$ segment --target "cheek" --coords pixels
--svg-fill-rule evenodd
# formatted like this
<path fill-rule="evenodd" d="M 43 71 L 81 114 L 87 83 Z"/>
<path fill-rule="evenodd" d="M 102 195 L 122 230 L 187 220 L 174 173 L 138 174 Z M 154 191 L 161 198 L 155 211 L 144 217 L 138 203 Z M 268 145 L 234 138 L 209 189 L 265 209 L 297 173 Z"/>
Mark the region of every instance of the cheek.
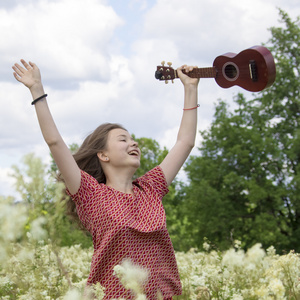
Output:
<path fill-rule="evenodd" d="M 127 155 L 127 151 L 126 153 L 127 148 L 125 146 L 118 144 L 116 145 L 111 149 L 109 153 L 114 156 L 120 157 L 120 156 L 122 157 Z"/>

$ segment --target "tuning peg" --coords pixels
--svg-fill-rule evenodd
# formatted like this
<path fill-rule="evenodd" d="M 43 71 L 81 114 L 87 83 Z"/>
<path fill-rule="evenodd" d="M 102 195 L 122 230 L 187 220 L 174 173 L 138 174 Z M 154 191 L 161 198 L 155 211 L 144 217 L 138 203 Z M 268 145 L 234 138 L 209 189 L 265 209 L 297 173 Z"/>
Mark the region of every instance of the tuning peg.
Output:
<path fill-rule="evenodd" d="M 162 61 L 161 64 L 163 67 L 165 65 L 165 61 Z"/>
<path fill-rule="evenodd" d="M 171 67 L 172 66 L 172 62 L 167 62 L 168 66 Z"/>
<path fill-rule="evenodd" d="M 168 80 L 165 80 L 165 84 L 168 84 Z"/>

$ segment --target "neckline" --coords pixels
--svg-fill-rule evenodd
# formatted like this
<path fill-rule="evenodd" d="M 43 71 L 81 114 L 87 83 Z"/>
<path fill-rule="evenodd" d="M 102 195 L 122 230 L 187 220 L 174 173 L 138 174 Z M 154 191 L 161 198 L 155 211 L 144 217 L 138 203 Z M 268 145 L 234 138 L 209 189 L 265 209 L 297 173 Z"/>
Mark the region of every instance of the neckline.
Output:
<path fill-rule="evenodd" d="M 123 195 L 134 197 L 136 195 L 135 190 L 137 187 L 134 183 L 133 185 L 133 190 L 132 188 L 133 193 L 126 193 L 118 190 L 113 187 L 109 186 L 108 186 L 105 184 L 104 184 L 108 190 L 110 190 L 115 193 L 117 193 Z"/>

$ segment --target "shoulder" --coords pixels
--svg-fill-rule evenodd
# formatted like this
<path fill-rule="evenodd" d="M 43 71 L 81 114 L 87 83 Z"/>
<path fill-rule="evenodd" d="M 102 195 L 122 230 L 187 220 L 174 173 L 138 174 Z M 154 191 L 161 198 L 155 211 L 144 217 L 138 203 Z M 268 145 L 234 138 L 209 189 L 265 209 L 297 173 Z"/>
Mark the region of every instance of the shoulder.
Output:
<path fill-rule="evenodd" d="M 92 176 L 86 172 L 82 170 L 80 170 L 81 175 L 81 179 L 80 186 L 77 192 L 78 193 L 72 194 L 67 190 L 67 194 L 76 202 L 77 201 L 82 202 L 92 198 L 99 197 L 99 195 L 105 191 L 105 184 L 99 184 L 97 180 Z"/>
<path fill-rule="evenodd" d="M 166 181 L 165 176 L 161 167 L 159 166 L 157 166 L 147 172 L 142 176 L 136 179 L 135 181 L 138 182 L 152 181 L 154 182 L 159 181 L 163 182 Z"/>
<path fill-rule="evenodd" d="M 138 185 L 143 189 L 149 187 L 150 187 L 158 192 L 163 195 L 164 195 L 169 192 L 168 188 L 167 183 L 164 172 L 160 166 L 156 166 L 156 167 L 152 169 L 134 181 L 134 183 Z"/>

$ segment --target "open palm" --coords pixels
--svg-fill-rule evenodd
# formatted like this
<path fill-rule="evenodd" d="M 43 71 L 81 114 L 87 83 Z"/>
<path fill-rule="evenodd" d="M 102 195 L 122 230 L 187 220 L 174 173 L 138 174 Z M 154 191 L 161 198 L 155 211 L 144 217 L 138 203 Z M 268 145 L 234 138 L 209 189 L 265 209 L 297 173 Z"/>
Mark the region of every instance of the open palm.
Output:
<path fill-rule="evenodd" d="M 17 63 L 12 67 L 14 71 L 13 75 L 16 79 L 18 81 L 24 84 L 26 87 L 31 88 L 36 84 L 39 84 L 41 81 L 41 75 L 39 69 L 35 64 L 31 62 L 27 63 L 26 61 L 22 59 L 21 62 L 24 65 L 22 66 Z"/>

